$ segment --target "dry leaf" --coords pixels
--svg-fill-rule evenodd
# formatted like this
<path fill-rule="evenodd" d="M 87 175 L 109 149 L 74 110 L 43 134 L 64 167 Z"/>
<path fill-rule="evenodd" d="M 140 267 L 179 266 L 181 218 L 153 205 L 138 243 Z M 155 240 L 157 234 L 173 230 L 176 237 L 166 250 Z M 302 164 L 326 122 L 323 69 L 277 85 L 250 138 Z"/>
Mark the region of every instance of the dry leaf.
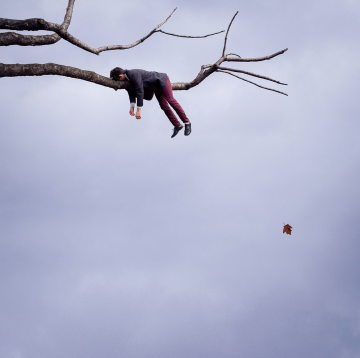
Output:
<path fill-rule="evenodd" d="M 284 223 L 283 232 L 284 233 L 291 235 L 292 227 L 288 224 L 285 225 Z"/>

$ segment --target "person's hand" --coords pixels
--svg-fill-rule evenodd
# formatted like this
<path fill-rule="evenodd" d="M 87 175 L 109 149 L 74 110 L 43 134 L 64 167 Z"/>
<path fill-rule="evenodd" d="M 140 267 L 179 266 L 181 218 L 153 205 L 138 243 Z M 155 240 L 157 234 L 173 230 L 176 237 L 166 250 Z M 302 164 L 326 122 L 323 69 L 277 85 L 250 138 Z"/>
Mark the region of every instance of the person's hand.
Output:
<path fill-rule="evenodd" d="M 134 111 L 134 107 L 130 107 L 130 109 L 129 113 L 131 116 L 135 116 Z"/>
<path fill-rule="evenodd" d="M 141 108 L 137 108 L 136 115 L 136 119 L 141 119 Z"/>

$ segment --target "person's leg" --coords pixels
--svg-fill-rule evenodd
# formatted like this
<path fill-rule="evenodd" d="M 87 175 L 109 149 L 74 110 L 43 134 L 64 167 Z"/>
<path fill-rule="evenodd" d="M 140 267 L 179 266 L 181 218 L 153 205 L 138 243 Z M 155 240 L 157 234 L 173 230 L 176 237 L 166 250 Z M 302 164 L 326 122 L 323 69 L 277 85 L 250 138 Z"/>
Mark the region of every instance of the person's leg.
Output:
<path fill-rule="evenodd" d="M 181 106 L 180 105 L 173 96 L 173 93 L 171 83 L 169 77 L 167 77 L 167 81 L 165 86 L 162 92 L 163 95 L 165 100 L 172 106 L 180 118 L 185 124 L 190 122 Z"/>
<path fill-rule="evenodd" d="M 163 92 L 161 92 L 155 91 L 155 95 L 157 99 L 162 110 L 163 110 L 170 121 L 174 126 L 175 127 L 180 127 L 181 125 L 177 118 L 169 106 L 166 99 L 165 98 Z"/>

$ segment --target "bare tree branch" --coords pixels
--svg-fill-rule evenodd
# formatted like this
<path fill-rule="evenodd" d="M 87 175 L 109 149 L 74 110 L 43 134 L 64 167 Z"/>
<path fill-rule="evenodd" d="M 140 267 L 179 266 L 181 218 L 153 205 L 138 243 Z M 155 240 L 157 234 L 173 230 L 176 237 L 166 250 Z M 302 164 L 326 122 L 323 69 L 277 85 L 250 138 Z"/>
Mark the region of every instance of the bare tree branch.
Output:
<path fill-rule="evenodd" d="M 159 28 L 169 20 L 172 15 L 177 9 L 177 6 L 168 17 L 161 23 L 157 26 L 156 26 L 154 30 L 157 30 Z"/>
<path fill-rule="evenodd" d="M 69 2 L 65 16 L 64 21 L 61 25 L 48 22 L 43 19 L 38 19 L 16 20 L 0 18 L 0 29 L 14 30 L 21 31 L 25 30 L 30 31 L 36 31 L 40 30 L 56 32 L 57 33 L 49 36 L 31 36 L 12 33 L 4 33 L 0 34 L 0 46 L 20 45 L 23 46 L 33 46 L 48 45 L 59 41 L 61 38 L 82 49 L 91 53 L 98 55 L 102 52 L 113 50 L 127 50 L 140 44 L 157 32 L 161 32 L 168 35 L 189 38 L 202 38 L 214 35 L 223 32 L 223 31 L 203 36 L 186 36 L 169 33 L 158 29 L 168 21 L 177 8 L 174 9 L 167 19 L 155 27 L 149 34 L 129 45 L 118 45 L 104 46 L 97 48 L 93 48 L 70 34 L 67 30 L 70 24 L 75 0 L 69 0 Z"/>
<path fill-rule="evenodd" d="M 43 25 L 45 22 L 45 20 L 39 18 L 35 18 L 23 20 L 19 20 L 0 18 L 0 29 L 8 30 L 25 31 L 36 31 L 41 30 L 43 29 Z"/>
<path fill-rule="evenodd" d="M 6 64 L 0 63 L 0 78 L 7 77 L 40 76 L 51 75 L 55 75 L 79 79 L 116 90 L 123 89 L 130 89 L 134 86 L 128 81 L 115 81 L 107 77 L 98 74 L 92 71 L 87 71 L 72 67 L 52 63 L 42 64 Z M 172 90 L 186 90 L 201 82 L 202 81 L 196 81 L 199 82 L 189 87 L 187 83 L 172 83 Z"/>
<path fill-rule="evenodd" d="M 70 24 L 72 17 L 75 0 L 69 0 L 68 6 L 66 12 L 63 23 L 61 26 L 61 28 L 65 31 L 67 30 Z"/>
<path fill-rule="evenodd" d="M 93 72 L 56 64 L 48 63 L 50 64 L 27 64 L 23 65 L 17 64 L 0 64 L 0 77 L 32 76 L 53 75 L 57 75 L 81 79 L 86 81 L 95 83 L 107 87 L 115 89 L 120 89 L 131 88 L 130 84 L 126 82 L 118 82 L 97 74 Z M 222 67 L 217 64 L 224 62 L 226 57 L 221 57 L 215 64 L 203 65 L 199 73 L 193 81 L 189 82 L 184 82 L 172 83 L 172 90 L 188 90 L 198 85 L 214 72 L 227 72 L 225 71 L 239 72 L 285 85 L 279 81 L 263 76 L 254 74 L 250 72 Z M 261 88 L 268 89 L 249 81 L 234 75 L 234 76 L 246 81 L 254 84 Z M 264 57 L 254 60 L 263 60 L 275 56 L 273 55 Z M 273 91 L 284 94 L 285 93 L 275 90 Z M 285 50 L 279 52 L 276 54 L 284 53 Z"/>
<path fill-rule="evenodd" d="M 60 65 L 51 63 L 45 64 L 0 64 L 0 77 L 35 76 L 52 75 L 56 75 L 80 79 L 117 90 L 122 89 L 132 88 L 132 85 L 128 81 L 119 82 L 95 73 L 95 72 L 78 69 L 73 67 Z M 283 83 L 264 76 L 257 75 L 250 72 L 222 67 L 216 64 L 210 65 L 202 65 L 199 73 L 193 81 L 189 82 L 184 82 L 172 83 L 172 90 L 188 90 L 198 85 L 214 72 L 225 72 L 264 89 L 271 90 L 286 95 L 285 93 L 258 85 L 226 71 L 232 71 L 239 72 L 275 82 L 283 85 Z M 224 61 L 223 56 L 218 62 Z"/>
<path fill-rule="evenodd" d="M 170 18 L 177 8 L 175 8 L 172 12 L 167 18 L 167 19 L 153 29 L 149 34 L 129 45 L 120 45 L 104 46 L 97 49 L 93 49 L 86 45 L 88 47 L 84 49 L 90 52 L 92 52 L 98 55 L 100 52 L 112 50 L 121 50 L 128 49 L 134 47 L 143 42 L 148 38 L 154 34 L 155 32 L 159 32 L 156 30 L 169 20 L 169 18 Z"/>
<path fill-rule="evenodd" d="M 158 30 L 155 32 L 161 32 L 165 34 L 178 37 L 189 38 L 204 38 L 218 34 L 224 32 L 225 30 L 207 35 L 201 36 L 194 36 L 180 35 L 169 33 L 162 30 Z"/>
<path fill-rule="evenodd" d="M 12 32 L 6 33 L 0 33 L 0 46 L 20 45 L 21 46 L 35 46 L 50 45 L 58 42 L 61 38 L 58 34 L 34 36 L 24 35 L 19 34 Z M 0 18 L 0 29 L 8 29 L 22 31 L 24 30 L 31 31 L 43 30 L 44 20 L 42 19 L 36 19 L 18 20 L 6 19 Z M 75 0 L 69 0 L 68 7 L 61 27 L 63 31 L 67 31 L 71 21 L 73 10 Z"/>
<path fill-rule="evenodd" d="M 254 84 L 254 85 L 264 89 L 272 91 L 288 96 L 287 94 L 277 90 L 261 86 L 251 81 L 245 79 L 234 74 L 227 71 L 219 70 L 217 70 L 217 72 L 221 72 L 226 73 L 233 76 L 238 78 L 249 83 Z"/>
<path fill-rule="evenodd" d="M 234 53 L 230 53 L 224 56 L 226 57 L 231 55 L 236 56 L 239 58 L 240 58 L 242 57 Z"/>
<path fill-rule="evenodd" d="M 286 84 L 273 79 L 246 71 L 221 67 L 219 66 L 225 61 L 250 62 L 255 62 L 260 61 L 269 60 L 287 51 L 287 48 L 271 55 L 263 57 L 257 58 L 241 58 L 238 54 L 231 53 L 222 56 L 216 63 L 207 65 L 202 65 L 200 71 L 197 76 L 193 81 L 185 83 L 173 83 L 172 86 L 173 90 L 187 90 L 199 84 L 214 72 L 222 72 L 229 71 L 240 72 L 245 74 L 272 81 L 279 84 L 286 85 Z M 250 81 L 243 79 L 243 80 L 256 85 L 261 88 L 272 90 L 265 87 L 256 84 Z M 238 56 L 238 58 L 228 58 L 229 55 Z M 230 26 L 234 19 L 237 13 L 236 13 L 232 19 L 228 29 L 229 30 Z M 275 90 L 272 91 L 287 95 L 285 93 Z M 241 78 L 235 75 L 235 77 Z M 225 53 L 225 51 L 222 52 Z"/>
<path fill-rule="evenodd" d="M 97 84 L 102 86 L 111 88 L 116 90 L 121 89 L 128 89 L 133 88 L 132 84 L 127 81 L 115 81 L 107 77 L 103 76 L 91 71 L 82 70 L 77 68 L 52 63 L 42 64 L 6 64 L 0 63 L 0 78 L 5 77 L 41 76 L 48 75 L 56 75 L 79 79 Z M 201 82 L 214 71 L 206 73 L 199 77 L 199 76 L 189 83 L 172 83 L 172 90 L 187 90 L 195 86 Z"/>
<path fill-rule="evenodd" d="M 52 63 L 42 64 L 4 64 L 0 63 L 0 77 L 36 76 L 55 75 L 69 77 L 79 79 L 90 82 L 117 90 L 118 89 L 124 89 L 133 87 L 128 81 L 115 81 L 107 77 L 102 76 L 94 72 L 83 70 L 76 68 Z"/>
<path fill-rule="evenodd" d="M 283 85 L 287 85 L 287 84 L 279 82 L 279 81 L 272 79 L 268 77 L 252 73 L 253 72 L 250 72 L 242 70 L 234 69 L 223 67 L 217 66 L 217 70 L 218 69 L 226 71 L 229 71 L 242 73 L 259 78 L 267 80 Z"/>
<path fill-rule="evenodd" d="M 28 46 L 35 46 L 50 45 L 57 42 L 62 38 L 57 34 L 37 36 L 27 35 L 22 35 L 17 33 L 11 32 L 7 32 L 5 33 L 0 33 L 0 46 L 9 46 L 13 45 Z M 21 31 L 25 30 L 28 31 L 34 31 L 43 30 L 43 25 L 45 21 L 42 19 L 38 19 L 16 20 L 0 18 L 0 29 L 6 29 Z"/>
<path fill-rule="evenodd" d="M 0 46 L 9 46 L 13 45 L 26 46 L 37 46 L 50 45 L 58 42 L 62 38 L 57 34 L 55 33 L 51 35 L 33 36 L 27 35 L 23 35 L 13 32 L 7 32 L 5 33 L 0 33 Z"/>
<path fill-rule="evenodd" d="M 262 61 L 269 60 L 281 54 L 282 54 L 288 50 L 288 48 L 285 49 L 280 51 L 279 51 L 271 55 L 263 57 L 257 58 L 242 58 L 239 56 L 241 58 L 229 58 L 226 56 L 232 55 L 236 55 L 234 54 L 229 54 L 225 56 L 224 61 L 235 62 L 257 62 Z M 237 54 L 236 56 L 238 56 Z"/>
<path fill-rule="evenodd" d="M 228 34 L 233 21 L 238 13 L 238 10 L 233 17 L 228 27 L 225 38 L 224 42 L 224 46 L 222 54 L 222 56 L 224 56 L 226 47 L 227 39 Z"/>
<path fill-rule="evenodd" d="M 94 83 L 117 90 L 118 89 L 125 89 L 132 88 L 132 84 L 126 81 L 121 82 L 113 80 L 90 71 L 87 71 L 71 67 L 50 63 L 46 64 L 0 64 L 0 77 L 56 75 L 70 77 L 79 79 Z M 257 58 L 241 58 L 238 54 L 231 53 L 224 55 L 226 47 L 227 36 L 231 25 L 238 11 L 232 19 L 227 30 L 222 57 L 216 63 L 207 65 L 202 65 L 198 75 L 190 82 L 184 82 L 172 83 L 172 90 L 188 90 L 198 85 L 214 72 L 222 72 L 226 73 L 264 89 L 287 95 L 288 94 L 273 89 L 262 86 L 233 74 L 232 72 L 238 72 L 277 83 L 282 85 L 286 84 L 265 76 L 242 70 L 229 68 L 220 66 L 224 61 L 243 62 L 253 62 L 269 60 L 287 51 L 287 49 L 280 51 L 268 56 Z M 58 30 L 60 26 L 56 24 L 48 23 L 41 19 L 24 20 L 21 24 L 17 22 L 16 26 L 29 29 L 41 26 Z M 126 47 L 129 48 L 135 46 L 156 32 L 164 32 L 157 29 L 168 20 L 176 9 L 175 9 L 165 21 L 159 25 L 146 36 L 135 43 Z M 70 23 L 72 6 L 75 0 L 70 0 L 64 22 Z M 80 41 L 74 38 L 65 31 L 67 41 L 80 42 L 82 45 L 78 47 L 88 46 Z M 119 49 L 119 46 L 108 46 L 95 50 L 100 51 Z M 7 20 L 2 22 L 0 18 L 0 26 L 14 26 L 9 22 L 17 20 Z M 227 56 L 238 56 L 233 58 Z"/>
<path fill-rule="evenodd" d="M 167 22 L 172 15 L 176 10 L 178 8 L 175 8 L 172 12 L 168 17 L 166 17 L 168 18 L 158 25 L 147 35 L 131 44 L 127 45 L 117 45 L 105 46 L 94 49 L 78 40 L 74 38 L 75 42 L 70 41 L 67 39 L 70 42 L 90 52 L 94 53 L 98 55 L 100 53 L 104 51 L 117 50 L 123 50 L 128 49 L 134 47 L 143 42 L 155 33 L 163 24 Z"/>

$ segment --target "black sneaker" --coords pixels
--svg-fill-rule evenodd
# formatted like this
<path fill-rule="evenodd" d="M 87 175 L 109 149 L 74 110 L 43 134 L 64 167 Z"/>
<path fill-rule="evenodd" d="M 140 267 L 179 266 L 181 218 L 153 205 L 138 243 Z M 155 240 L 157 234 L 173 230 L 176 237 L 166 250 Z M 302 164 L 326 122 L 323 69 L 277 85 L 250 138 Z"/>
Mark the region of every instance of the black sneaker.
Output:
<path fill-rule="evenodd" d="M 190 135 L 191 131 L 191 123 L 189 122 L 190 123 L 185 123 L 185 130 L 184 135 L 186 136 Z"/>
<path fill-rule="evenodd" d="M 183 126 L 181 125 L 177 127 L 174 127 L 172 136 L 170 137 L 172 138 L 176 136 L 181 129 L 183 129 Z"/>

